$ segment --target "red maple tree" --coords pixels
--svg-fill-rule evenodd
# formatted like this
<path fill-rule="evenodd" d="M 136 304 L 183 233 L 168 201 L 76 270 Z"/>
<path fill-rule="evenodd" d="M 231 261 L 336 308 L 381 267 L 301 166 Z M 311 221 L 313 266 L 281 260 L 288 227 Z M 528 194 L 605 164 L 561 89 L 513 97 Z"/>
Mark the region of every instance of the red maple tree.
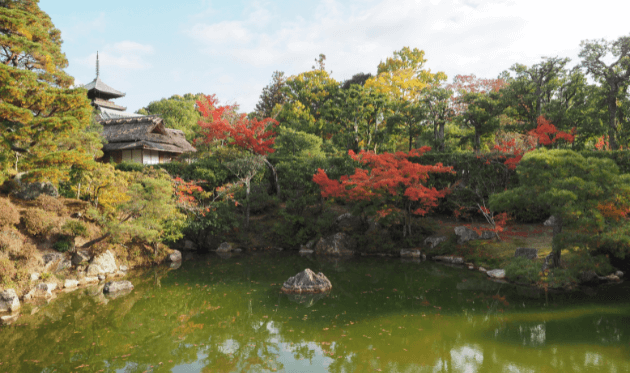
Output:
<path fill-rule="evenodd" d="M 394 197 L 395 209 L 386 206 L 378 211 L 379 217 L 384 217 L 396 211 L 404 211 L 405 221 L 403 234 L 411 233 L 411 214 L 423 216 L 432 208 L 438 206 L 438 199 L 443 197 L 448 193 L 448 189 L 439 190 L 426 185 L 431 173 L 453 173 L 452 167 L 446 167 L 439 163 L 435 165 L 424 165 L 412 162 L 408 158 L 421 156 L 432 148 L 426 146 L 418 149 L 414 149 L 407 153 L 403 152 L 376 154 L 370 151 L 362 151 L 357 155 L 350 149 L 349 154 L 353 159 L 366 165 L 369 170 L 357 168 L 352 176 L 343 176 L 338 180 L 331 180 L 323 169 L 319 169 L 313 177 L 313 181 L 320 186 L 322 198 L 332 197 L 352 201 L 370 200 L 379 205 L 384 205 L 388 197 Z"/>
<path fill-rule="evenodd" d="M 275 151 L 272 147 L 275 142 L 275 133 L 272 128 L 277 126 L 278 122 L 271 118 L 265 118 L 261 120 L 247 118 L 247 114 L 236 114 L 237 105 L 220 105 L 216 95 L 206 95 L 204 100 L 200 100 L 196 102 L 199 110 L 203 117 L 198 123 L 204 130 L 205 137 L 202 141 L 207 144 L 218 140 L 220 141 L 227 140 L 229 145 L 235 145 L 243 149 L 259 155 L 266 155 Z"/>

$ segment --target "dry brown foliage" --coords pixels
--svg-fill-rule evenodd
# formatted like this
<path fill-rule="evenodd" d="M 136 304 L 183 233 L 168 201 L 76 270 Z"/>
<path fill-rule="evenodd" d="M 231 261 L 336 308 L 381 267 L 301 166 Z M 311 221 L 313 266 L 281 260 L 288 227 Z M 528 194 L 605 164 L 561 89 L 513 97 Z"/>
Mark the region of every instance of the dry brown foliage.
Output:
<path fill-rule="evenodd" d="M 68 211 L 67 207 L 65 205 L 61 199 L 46 195 L 41 194 L 35 201 L 35 205 L 44 211 L 53 212 L 60 216 L 67 215 Z"/>
<path fill-rule="evenodd" d="M 20 220 L 20 215 L 18 210 L 14 204 L 7 198 L 0 198 L 0 227 L 15 225 L 19 224 Z"/>
<path fill-rule="evenodd" d="M 54 213 L 37 208 L 32 209 L 28 209 L 24 211 L 22 217 L 25 227 L 27 233 L 32 236 L 45 236 L 56 233 L 59 229 L 60 224 L 60 220 Z"/>

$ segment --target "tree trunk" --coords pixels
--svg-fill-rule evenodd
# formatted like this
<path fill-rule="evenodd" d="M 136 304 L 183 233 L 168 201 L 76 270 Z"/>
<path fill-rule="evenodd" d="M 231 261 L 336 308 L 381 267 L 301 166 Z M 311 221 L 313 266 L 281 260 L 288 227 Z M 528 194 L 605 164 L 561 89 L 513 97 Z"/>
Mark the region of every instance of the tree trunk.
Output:
<path fill-rule="evenodd" d="M 250 208 L 250 182 L 248 179 L 246 182 L 246 196 L 245 223 L 245 229 L 247 230 L 249 226 Z"/>
<path fill-rule="evenodd" d="M 277 172 L 275 168 L 267 159 L 268 158 L 264 158 L 264 161 L 267 166 L 271 172 L 270 179 L 272 185 L 278 198 L 282 197 L 281 196 L 281 192 L 278 180 L 278 176 Z"/>
<path fill-rule="evenodd" d="M 609 135 L 609 145 L 611 150 L 618 150 L 618 145 L 616 137 L 617 131 L 616 115 L 617 113 L 617 105 L 616 96 L 608 98 L 609 123 L 608 133 Z"/>
<path fill-rule="evenodd" d="M 442 152 L 445 150 L 444 139 L 444 135 L 445 121 L 441 120 L 439 123 L 439 130 L 438 134 L 439 142 L 439 146 L 438 150 Z"/>
<path fill-rule="evenodd" d="M 556 215 L 556 221 L 553 227 L 553 242 L 552 255 L 552 259 L 551 268 L 555 268 L 560 266 L 561 251 L 561 247 L 557 244 L 556 239 L 557 235 L 562 234 L 563 224 L 562 217 Z"/>
<path fill-rule="evenodd" d="M 475 152 L 479 152 L 480 150 L 480 136 L 479 131 L 477 127 L 475 127 L 475 133 L 474 144 L 474 148 Z"/>

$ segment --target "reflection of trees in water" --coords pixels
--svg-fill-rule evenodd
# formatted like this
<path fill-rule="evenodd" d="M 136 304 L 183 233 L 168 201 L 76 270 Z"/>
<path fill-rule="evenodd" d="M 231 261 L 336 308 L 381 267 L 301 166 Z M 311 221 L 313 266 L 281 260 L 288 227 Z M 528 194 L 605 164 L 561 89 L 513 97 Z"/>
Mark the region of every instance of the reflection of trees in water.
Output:
<path fill-rule="evenodd" d="M 325 293 L 305 294 L 286 294 L 287 298 L 292 302 L 299 304 L 305 307 L 305 308 L 309 308 L 316 304 L 318 301 L 328 297 L 330 292 L 323 292 Z"/>

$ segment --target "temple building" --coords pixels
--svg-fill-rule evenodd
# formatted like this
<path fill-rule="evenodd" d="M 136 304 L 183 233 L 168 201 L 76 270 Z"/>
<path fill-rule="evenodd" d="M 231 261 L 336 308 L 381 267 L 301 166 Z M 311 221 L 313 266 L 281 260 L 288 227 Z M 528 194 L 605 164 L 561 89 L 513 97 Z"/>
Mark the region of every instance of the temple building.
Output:
<path fill-rule="evenodd" d="M 104 156 L 100 159 L 108 163 L 112 158 L 117 164 L 123 161 L 149 164 L 166 163 L 185 152 L 195 152 L 196 150 L 186 139 L 182 131 L 165 127 L 162 118 L 156 115 L 150 115 L 146 116 L 133 113 L 127 113 L 125 107 L 115 104 L 112 99 L 124 97 L 125 94 L 107 85 L 100 80 L 98 53 L 97 58 L 96 79 L 84 86 L 88 91 L 88 97 L 93 105 L 99 112 L 98 122 L 103 126 L 103 135 L 107 142 L 103 147 Z"/>

